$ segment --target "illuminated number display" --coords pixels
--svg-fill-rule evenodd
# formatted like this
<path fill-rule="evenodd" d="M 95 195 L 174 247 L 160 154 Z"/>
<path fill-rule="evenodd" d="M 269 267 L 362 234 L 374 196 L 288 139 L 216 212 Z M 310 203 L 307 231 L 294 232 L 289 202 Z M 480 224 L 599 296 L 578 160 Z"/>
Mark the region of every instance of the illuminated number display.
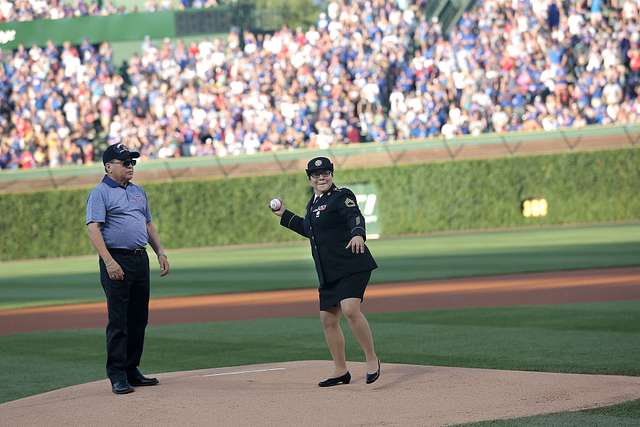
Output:
<path fill-rule="evenodd" d="M 525 218 L 530 218 L 543 217 L 547 215 L 548 211 L 548 204 L 546 199 L 542 198 L 528 198 L 523 200 L 521 204 L 522 213 Z"/>

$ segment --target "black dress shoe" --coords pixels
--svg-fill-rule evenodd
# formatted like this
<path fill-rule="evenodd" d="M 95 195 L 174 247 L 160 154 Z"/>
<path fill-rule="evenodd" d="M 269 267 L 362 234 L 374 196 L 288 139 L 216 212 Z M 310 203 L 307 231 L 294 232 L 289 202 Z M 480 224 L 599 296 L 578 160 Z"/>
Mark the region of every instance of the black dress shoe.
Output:
<path fill-rule="evenodd" d="M 133 392 L 134 390 L 129 383 L 125 380 L 118 380 L 120 381 L 116 381 L 112 382 L 112 392 L 115 394 L 125 394 Z"/>
<path fill-rule="evenodd" d="M 337 377 L 329 378 L 318 383 L 319 388 L 320 387 L 328 387 L 335 386 L 341 384 L 349 384 L 351 380 L 351 376 L 349 372 L 347 372 L 347 373 L 341 376 Z"/>
<path fill-rule="evenodd" d="M 380 366 L 380 362 L 378 358 L 378 368 L 376 372 L 374 373 L 368 373 L 367 371 L 366 378 L 366 384 L 370 384 L 374 382 L 380 377 L 380 373 L 381 369 Z"/>
<path fill-rule="evenodd" d="M 128 379 L 130 385 L 135 387 L 142 386 L 151 386 L 158 385 L 159 383 L 158 379 L 154 378 L 150 378 L 146 377 L 141 374 L 138 375 L 134 377 Z"/>

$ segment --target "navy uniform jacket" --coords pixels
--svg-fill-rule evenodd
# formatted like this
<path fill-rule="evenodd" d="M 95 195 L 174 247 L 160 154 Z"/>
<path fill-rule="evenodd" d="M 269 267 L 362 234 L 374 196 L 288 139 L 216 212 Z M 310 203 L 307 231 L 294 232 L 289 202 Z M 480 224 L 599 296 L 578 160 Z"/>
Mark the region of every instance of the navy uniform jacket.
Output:
<path fill-rule="evenodd" d="M 314 202 L 313 194 L 307 205 L 304 219 L 287 210 L 283 214 L 280 221 L 281 225 L 294 231 L 305 237 L 309 238 L 313 257 L 321 287 L 351 274 L 374 270 L 377 265 L 366 245 L 364 253 L 353 253 L 350 248 L 346 247 L 351 238 L 358 235 L 366 240 L 365 221 L 358 207 L 355 196 L 351 190 L 344 188 L 339 189 L 334 184 L 331 189 Z"/>

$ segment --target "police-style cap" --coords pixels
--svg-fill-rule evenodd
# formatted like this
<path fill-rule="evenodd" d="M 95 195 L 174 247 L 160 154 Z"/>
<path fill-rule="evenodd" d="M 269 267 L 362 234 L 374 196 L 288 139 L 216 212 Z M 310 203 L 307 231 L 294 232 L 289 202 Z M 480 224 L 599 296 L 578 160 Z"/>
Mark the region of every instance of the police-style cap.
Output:
<path fill-rule="evenodd" d="M 329 158 L 323 157 L 317 157 L 312 159 L 308 162 L 306 172 L 309 177 L 313 172 L 320 171 L 327 171 L 334 172 L 334 166 Z"/>
<path fill-rule="evenodd" d="M 135 151 L 130 151 L 123 143 L 120 143 L 109 146 L 102 155 L 103 161 L 103 165 L 115 159 L 120 160 L 127 160 L 136 158 L 140 157 L 140 153 Z"/>

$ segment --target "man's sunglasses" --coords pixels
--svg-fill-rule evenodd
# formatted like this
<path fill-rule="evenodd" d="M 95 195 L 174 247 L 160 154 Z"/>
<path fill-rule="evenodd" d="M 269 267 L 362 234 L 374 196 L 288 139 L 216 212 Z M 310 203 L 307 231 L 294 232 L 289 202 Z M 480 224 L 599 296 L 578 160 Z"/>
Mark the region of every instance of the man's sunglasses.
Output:
<path fill-rule="evenodd" d="M 110 163 L 120 164 L 125 167 L 134 166 L 135 166 L 137 161 L 135 160 L 124 160 L 126 161 L 117 162 L 113 162 L 113 161 Z"/>

